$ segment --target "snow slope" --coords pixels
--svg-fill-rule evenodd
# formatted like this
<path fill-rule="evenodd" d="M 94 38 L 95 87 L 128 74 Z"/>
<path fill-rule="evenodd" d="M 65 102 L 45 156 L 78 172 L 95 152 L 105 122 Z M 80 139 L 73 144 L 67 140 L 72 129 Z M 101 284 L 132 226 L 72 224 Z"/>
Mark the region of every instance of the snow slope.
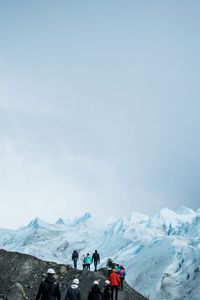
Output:
<path fill-rule="evenodd" d="M 173 300 L 186 299 L 194 300 L 199 299 L 200 289 L 199 281 L 200 277 L 200 210 L 194 211 L 185 207 L 181 207 L 176 213 L 164 207 L 157 215 L 151 218 L 145 215 L 137 213 L 133 213 L 127 218 L 114 219 L 112 217 L 104 223 L 98 222 L 88 213 L 81 217 L 71 221 L 60 219 L 53 225 L 36 218 L 27 225 L 15 231 L 3 229 L 0 229 L 0 247 L 6 250 L 20 252 L 34 255 L 42 259 L 65 263 L 71 263 L 71 253 L 75 248 L 79 251 L 80 257 L 87 252 L 92 253 L 97 248 L 101 255 L 101 266 L 104 266 L 108 257 L 110 257 L 116 262 L 124 264 L 127 270 L 127 282 L 139 292 L 151 300 L 159 299 L 161 300 L 168 299 Z M 79 266 L 81 269 L 81 259 L 79 259 Z"/>

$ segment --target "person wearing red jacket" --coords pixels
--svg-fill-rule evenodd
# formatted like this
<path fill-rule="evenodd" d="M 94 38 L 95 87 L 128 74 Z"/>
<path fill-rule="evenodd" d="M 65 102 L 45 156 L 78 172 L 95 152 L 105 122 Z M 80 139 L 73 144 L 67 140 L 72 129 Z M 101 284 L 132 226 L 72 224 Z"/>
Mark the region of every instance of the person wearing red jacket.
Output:
<path fill-rule="evenodd" d="M 115 291 L 115 300 L 117 300 L 118 296 L 118 291 L 120 280 L 120 279 L 115 269 L 113 269 L 111 274 L 109 275 L 109 279 L 112 293 L 111 298 L 113 300 L 114 294 L 114 289 Z"/>

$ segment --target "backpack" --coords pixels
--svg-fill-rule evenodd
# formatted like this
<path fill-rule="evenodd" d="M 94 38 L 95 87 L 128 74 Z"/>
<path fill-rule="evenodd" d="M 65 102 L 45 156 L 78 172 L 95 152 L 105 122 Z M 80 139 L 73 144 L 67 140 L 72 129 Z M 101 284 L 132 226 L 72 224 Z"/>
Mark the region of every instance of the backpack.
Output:
<path fill-rule="evenodd" d="M 109 260 L 108 265 L 109 267 L 113 267 L 113 263 L 112 260 Z"/>
<path fill-rule="evenodd" d="M 122 276 L 124 276 L 124 269 L 120 269 L 119 271 L 119 275 Z"/>
<path fill-rule="evenodd" d="M 78 258 L 79 256 L 77 251 L 75 251 L 77 250 L 73 251 L 73 258 L 79 259 Z"/>

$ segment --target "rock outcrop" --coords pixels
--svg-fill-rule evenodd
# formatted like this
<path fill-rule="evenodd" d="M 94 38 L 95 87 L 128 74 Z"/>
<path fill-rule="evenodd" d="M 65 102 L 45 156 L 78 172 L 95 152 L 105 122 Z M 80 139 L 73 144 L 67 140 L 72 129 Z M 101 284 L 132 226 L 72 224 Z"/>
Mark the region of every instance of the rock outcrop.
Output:
<path fill-rule="evenodd" d="M 54 268 L 57 274 L 57 280 L 60 286 L 62 297 L 64 299 L 67 290 L 74 278 L 79 278 L 81 291 L 83 296 L 83 300 L 86 300 L 90 289 L 94 280 L 100 280 L 100 287 L 103 287 L 104 282 L 107 278 L 107 269 L 101 269 L 95 273 L 95 272 L 76 270 L 71 267 L 72 266 L 58 264 L 51 262 L 46 262 L 29 255 L 22 254 L 14 252 L 9 252 L 2 250 L 0 250 L 0 290 L 0 300 L 23 300 L 27 299 L 32 300 L 35 298 L 39 285 L 46 275 L 45 272 L 50 267 Z M 134 290 L 125 282 L 124 285 L 124 289 L 119 295 L 119 300 L 143 300 L 147 299 Z"/>

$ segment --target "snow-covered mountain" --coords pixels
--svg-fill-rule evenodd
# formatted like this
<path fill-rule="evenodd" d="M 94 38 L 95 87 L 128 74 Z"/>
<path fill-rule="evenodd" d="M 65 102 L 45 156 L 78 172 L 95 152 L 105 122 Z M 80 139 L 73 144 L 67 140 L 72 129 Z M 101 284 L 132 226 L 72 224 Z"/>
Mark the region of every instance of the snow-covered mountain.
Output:
<path fill-rule="evenodd" d="M 87 252 L 91 253 L 97 248 L 101 255 L 101 265 L 104 266 L 108 257 L 110 257 L 116 262 L 125 265 L 127 272 L 127 282 L 139 292 L 151 300 L 159 299 L 160 300 L 168 299 L 173 300 L 186 299 L 195 300 L 199 299 L 200 287 L 200 210 L 194 211 L 185 207 L 181 207 L 176 213 L 166 208 L 162 209 L 157 215 L 151 218 L 145 215 L 137 213 L 133 213 L 127 218 L 115 219 L 111 217 L 105 222 L 99 222 L 91 217 L 89 213 L 72 221 L 60 219 L 54 224 L 50 224 L 37 218 L 32 221 L 26 226 L 22 227 L 15 231 L 3 229 L 0 229 L 0 247 L 6 250 L 30 254 L 42 259 L 47 260 L 55 261 L 59 263 L 71 263 L 71 254 L 74 249 L 79 250 L 80 257 Z M 79 259 L 79 267 L 81 268 L 81 259 Z"/>

